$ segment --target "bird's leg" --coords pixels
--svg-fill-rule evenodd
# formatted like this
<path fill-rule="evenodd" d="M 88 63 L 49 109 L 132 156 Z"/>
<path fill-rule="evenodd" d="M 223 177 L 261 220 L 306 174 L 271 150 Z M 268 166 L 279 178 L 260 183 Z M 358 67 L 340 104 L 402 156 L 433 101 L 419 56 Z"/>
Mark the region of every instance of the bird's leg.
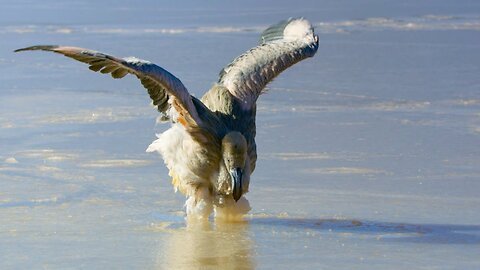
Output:
<path fill-rule="evenodd" d="M 187 216 L 188 219 L 203 219 L 207 220 L 213 209 L 212 199 L 211 192 L 208 187 L 202 186 L 192 186 L 188 195 L 188 198 L 185 204 Z"/>
<path fill-rule="evenodd" d="M 215 205 L 215 217 L 216 221 L 229 222 L 234 222 L 243 221 L 244 215 L 248 213 L 251 209 L 248 200 L 243 195 L 239 200 L 235 202 L 235 200 L 230 196 L 223 198 L 223 201 L 221 205 Z"/>

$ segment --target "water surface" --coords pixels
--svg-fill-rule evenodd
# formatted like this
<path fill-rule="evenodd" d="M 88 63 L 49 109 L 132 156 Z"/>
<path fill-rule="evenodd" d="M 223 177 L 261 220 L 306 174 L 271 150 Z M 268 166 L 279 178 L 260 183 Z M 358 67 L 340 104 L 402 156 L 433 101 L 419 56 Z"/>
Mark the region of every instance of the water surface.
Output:
<path fill-rule="evenodd" d="M 75 1 L 62 3 L 53 1 L 4 1 L 0 14 L 0 256 L 0 269 L 377 269 L 480 269 L 480 220 L 478 192 L 480 188 L 480 53 L 480 4 L 475 1 L 386 1 L 303 1 L 270 3 L 255 1 L 202 4 L 192 1 L 179 6 L 155 1 L 133 4 L 126 1 Z M 191 92 L 200 97 L 216 80 L 220 69 L 236 56 L 256 44 L 260 31 L 270 24 L 292 16 L 305 16 L 315 25 L 321 44 L 317 55 L 285 72 L 269 85 L 269 92 L 259 99 L 257 122 L 258 164 L 247 196 L 253 208 L 245 223 L 231 224 L 186 224 L 182 208 L 184 197 L 173 192 L 167 170 L 158 156 L 144 152 L 157 133 L 167 129 L 168 125 L 155 124 L 156 114 L 145 91 L 134 77 L 118 80 L 92 73 L 84 65 L 59 56 L 45 53 L 12 54 L 13 49 L 36 44 L 59 44 L 86 47 L 121 56 L 135 56 L 155 62 L 180 78 Z"/>

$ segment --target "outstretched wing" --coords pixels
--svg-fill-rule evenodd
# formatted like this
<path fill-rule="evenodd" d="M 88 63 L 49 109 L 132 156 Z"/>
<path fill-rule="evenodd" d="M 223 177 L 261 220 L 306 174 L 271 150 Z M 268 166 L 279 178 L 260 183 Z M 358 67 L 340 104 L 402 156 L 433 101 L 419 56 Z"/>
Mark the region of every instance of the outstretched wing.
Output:
<path fill-rule="evenodd" d="M 128 73 L 136 75 L 148 92 L 155 106 L 165 115 L 172 105 L 182 118 L 178 121 L 194 121 L 196 125 L 200 124 L 200 119 L 188 91 L 179 79 L 164 69 L 150 62 L 132 57 L 122 58 L 118 58 L 99 52 L 82 48 L 46 45 L 40 46 L 33 46 L 15 50 L 15 52 L 34 50 L 39 50 L 55 52 L 82 62 L 89 64 L 89 68 L 94 71 L 106 74 L 110 73 L 113 78 L 117 79 L 125 77 Z"/>
<path fill-rule="evenodd" d="M 259 45 L 253 48 L 236 58 L 220 72 L 220 77 L 218 83 L 226 87 L 230 92 L 234 96 L 241 100 L 243 109 L 250 109 L 255 103 L 258 97 L 267 84 L 283 71 L 294 64 L 306 58 L 314 56 L 318 48 L 318 37 L 314 32 L 312 25 L 306 20 L 302 18 L 285 20 L 270 27 L 262 33 Z"/>

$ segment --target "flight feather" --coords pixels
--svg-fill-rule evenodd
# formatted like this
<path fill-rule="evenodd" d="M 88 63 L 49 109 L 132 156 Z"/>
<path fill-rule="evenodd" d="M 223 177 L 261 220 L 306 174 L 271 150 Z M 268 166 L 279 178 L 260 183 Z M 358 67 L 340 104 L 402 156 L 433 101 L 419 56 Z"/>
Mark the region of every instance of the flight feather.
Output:
<path fill-rule="evenodd" d="M 253 48 L 236 58 L 220 72 L 218 83 L 226 87 L 234 97 L 240 100 L 244 109 L 251 109 L 267 84 L 283 71 L 294 64 L 306 58 L 314 56 L 318 48 L 319 41 L 311 24 L 306 20 L 301 18 L 287 20 L 271 26 L 264 31 L 261 36 L 259 45 Z"/>
<path fill-rule="evenodd" d="M 133 74 L 140 80 L 142 84 L 147 90 L 153 103 L 165 116 L 172 105 L 178 112 L 192 120 L 197 124 L 201 123 L 191 97 L 188 91 L 179 79 L 166 70 L 148 61 L 133 57 L 119 58 L 110 55 L 95 51 L 76 47 L 71 47 L 51 45 L 38 45 L 15 50 L 15 52 L 34 50 L 39 50 L 55 52 L 87 64 L 92 71 L 108 74 L 117 79 L 122 78 L 128 74 Z"/>

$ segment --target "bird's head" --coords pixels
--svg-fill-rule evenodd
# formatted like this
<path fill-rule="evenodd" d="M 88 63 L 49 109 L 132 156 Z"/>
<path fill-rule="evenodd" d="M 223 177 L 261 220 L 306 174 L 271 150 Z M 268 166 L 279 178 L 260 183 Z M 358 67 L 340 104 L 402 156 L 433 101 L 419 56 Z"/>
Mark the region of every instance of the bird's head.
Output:
<path fill-rule="evenodd" d="M 241 186 L 245 184 L 243 181 L 245 170 L 247 155 L 247 143 L 245 137 L 241 133 L 236 131 L 232 131 L 227 134 L 222 140 L 222 155 L 223 161 L 231 177 L 231 182 L 233 198 L 237 201 L 239 200 L 243 193 L 244 187 Z"/>

